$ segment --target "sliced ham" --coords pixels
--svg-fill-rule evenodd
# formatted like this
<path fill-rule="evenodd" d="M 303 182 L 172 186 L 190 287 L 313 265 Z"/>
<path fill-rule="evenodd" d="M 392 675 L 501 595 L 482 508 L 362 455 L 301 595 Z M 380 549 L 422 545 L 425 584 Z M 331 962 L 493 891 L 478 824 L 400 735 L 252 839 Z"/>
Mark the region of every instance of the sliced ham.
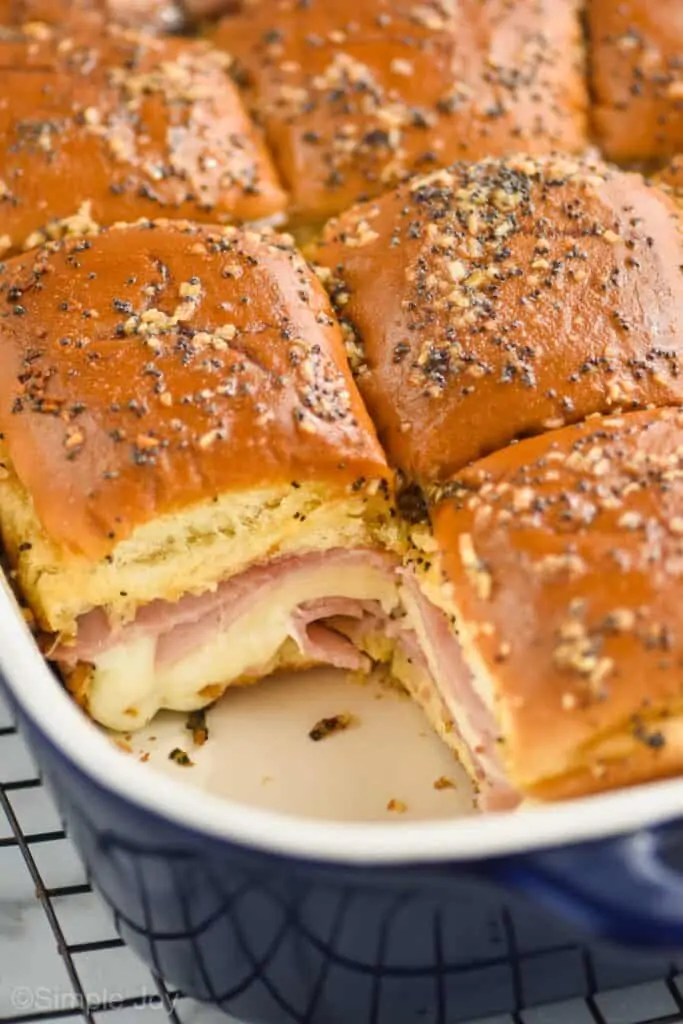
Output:
<path fill-rule="evenodd" d="M 469 749 L 478 771 L 478 780 L 482 788 L 480 805 L 487 810 L 510 809 L 518 804 L 520 797 L 508 781 L 499 751 L 498 729 L 494 714 L 478 692 L 455 630 L 444 611 L 428 600 L 411 570 L 401 569 L 400 573 L 418 612 L 427 642 L 426 655 L 434 682 L 450 711 L 461 739 Z"/>
<path fill-rule="evenodd" d="M 370 658 L 363 653 L 346 630 L 340 631 L 330 624 L 330 620 L 339 619 L 349 623 L 360 622 L 369 617 L 381 621 L 385 616 L 379 603 L 359 601 L 347 598 L 331 598 L 308 602 L 299 606 L 292 615 L 292 628 L 294 636 L 302 652 L 314 661 L 352 671 L 368 671 L 373 667 Z"/>
<path fill-rule="evenodd" d="M 350 641 L 340 633 L 314 622 L 308 625 L 305 629 L 299 643 L 302 653 L 315 662 L 350 671 L 371 671 L 372 663 L 369 657 L 365 655 Z"/>
<path fill-rule="evenodd" d="M 411 570 L 399 570 L 399 574 L 410 593 L 419 615 L 426 644 L 423 648 L 417 633 L 414 615 L 387 616 L 377 604 L 359 603 L 358 613 L 352 617 L 330 604 L 325 610 L 331 618 L 327 618 L 328 626 L 344 634 L 355 648 L 365 649 L 368 635 L 379 632 L 393 640 L 404 656 L 425 677 L 430 677 L 453 720 L 456 737 L 469 749 L 476 772 L 482 809 L 493 810 L 509 809 L 518 805 L 519 796 L 506 779 L 498 748 L 496 719 L 475 688 L 471 672 L 466 663 L 460 643 L 447 615 L 427 598 Z"/>
<path fill-rule="evenodd" d="M 444 716 L 453 717 L 457 737 L 469 750 L 476 769 L 482 805 L 488 808 L 514 807 L 518 798 L 507 782 L 499 754 L 496 723 L 491 710 L 477 690 L 461 646 L 447 615 L 428 600 L 411 570 L 401 568 L 395 556 L 370 550 L 339 549 L 281 557 L 251 568 L 217 586 L 213 591 L 197 595 L 187 594 L 176 602 L 155 601 L 141 608 L 133 621 L 124 624 L 110 622 L 103 609 L 95 609 L 80 619 L 75 640 L 58 645 L 50 657 L 69 668 L 79 663 L 94 663 L 123 644 L 134 644 L 137 640 L 152 641 L 151 660 L 155 671 L 173 670 L 214 638 L 226 633 L 244 615 L 268 599 L 273 588 L 295 583 L 293 592 L 306 593 L 306 574 L 334 569 L 375 569 L 396 588 L 396 606 L 390 615 L 379 600 L 364 600 L 332 594 L 284 608 L 286 635 L 293 639 L 307 660 L 343 669 L 369 671 L 373 666 L 365 642 L 370 634 L 386 636 L 433 686 L 444 706 Z M 269 668 L 275 651 L 264 651 L 262 663 L 247 665 L 247 675 L 257 677 Z"/>
<path fill-rule="evenodd" d="M 112 624 L 103 609 L 95 609 L 80 618 L 75 642 L 60 644 L 50 655 L 54 660 L 72 666 L 80 662 L 91 662 L 104 652 L 120 642 L 125 633 L 126 640 L 132 640 L 141 635 L 157 638 L 157 662 L 163 665 L 179 660 L 217 632 L 226 630 L 235 619 L 261 598 L 267 589 L 287 575 L 305 573 L 314 568 L 344 565 L 370 565 L 391 575 L 395 570 L 395 559 L 390 555 L 370 550 L 335 549 L 330 551 L 288 556 L 255 566 L 219 585 L 215 590 L 197 595 L 187 594 L 175 603 L 157 600 L 141 608 L 133 621 L 125 624 Z M 301 630 L 306 613 L 292 608 L 294 629 Z M 342 614 L 354 616 L 357 608 L 343 599 L 346 609 Z M 307 620 L 307 625 L 316 618 L 325 618 L 325 614 L 317 614 Z"/>

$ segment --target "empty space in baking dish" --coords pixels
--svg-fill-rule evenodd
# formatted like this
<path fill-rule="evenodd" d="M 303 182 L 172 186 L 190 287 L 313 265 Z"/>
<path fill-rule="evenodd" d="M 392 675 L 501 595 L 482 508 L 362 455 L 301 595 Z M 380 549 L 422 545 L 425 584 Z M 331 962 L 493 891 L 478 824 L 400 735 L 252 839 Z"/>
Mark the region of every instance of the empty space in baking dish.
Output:
<path fill-rule="evenodd" d="M 114 739 L 135 757 L 144 759 L 143 768 L 155 769 L 216 796 L 263 809 L 310 818 L 346 821 L 398 821 L 452 818 L 473 813 L 472 790 L 466 774 L 447 747 L 431 729 L 419 707 L 405 695 L 376 676 L 360 683 L 349 679 L 347 672 L 331 669 L 316 669 L 304 672 L 277 675 L 250 686 L 231 688 L 205 716 L 209 739 L 198 746 L 187 726 L 189 716 L 162 711 L 147 728 L 122 741 L 119 733 Z M 323 719 L 341 718 L 343 725 L 317 740 L 310 738 L 311 731 L 324 732 Z"/>

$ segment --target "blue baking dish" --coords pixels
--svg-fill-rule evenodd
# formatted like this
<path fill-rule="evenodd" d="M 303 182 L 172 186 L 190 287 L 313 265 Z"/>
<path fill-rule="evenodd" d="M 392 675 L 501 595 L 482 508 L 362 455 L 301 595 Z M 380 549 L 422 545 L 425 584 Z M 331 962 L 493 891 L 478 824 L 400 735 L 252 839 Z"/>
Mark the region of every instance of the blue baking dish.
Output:
<path fill-rule="evenodd" d="M 40 655 L 6 585 L 0 589 L 0 690 L 7 698 L 95 887 L 110 907 L 122 938 L 167 982 L 195 998 L 213 1003 L 247 1024 L 406 1024 L 419 1021 L 446 1024 L 521 1008 L 529 998 L 513 956 L 536 948 L 539 928 L 556 949 L 583 944 L 617 944 L 625 957 L 674 956 L 683 948 L 683 878 L 675 864 L 682 833 L 683 782 L 671 781 L 528 811 L 449 821 L 391 824 L 341 824 L 295 818 L 206 795 L 127 756 L 106 739 L 70 699 Z"/>

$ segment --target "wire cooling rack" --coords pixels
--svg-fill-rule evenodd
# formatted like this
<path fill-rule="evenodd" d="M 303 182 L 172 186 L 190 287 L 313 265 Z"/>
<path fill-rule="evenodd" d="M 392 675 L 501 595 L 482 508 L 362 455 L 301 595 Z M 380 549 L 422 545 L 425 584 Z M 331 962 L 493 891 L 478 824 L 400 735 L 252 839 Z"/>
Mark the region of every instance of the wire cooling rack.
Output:
<path fill-rule="evenodd" d="M 0 699 L 0 1024 L 29 1024 L 33 1022 L 84 1021 L 88 1024 L 154 1024 L 165 1019 L 172 1024 L 230 1024 L 229 1018 L 172 990 L 152 974 L 118 938 L 109 914 L 88 883 L 83 868 L 5 706 Z M 683 961 L 673 964 L 651 961 L 622 963 L 618 957 L 577 947 L 558 948 L 549 940 L 547 950 L 539 948 L 530 957 L 511 943 L 511 966 L 520 979 L 529 1008 L 510 1007 L 510 1013 L 470 1024 L 683 1024 Z"/>

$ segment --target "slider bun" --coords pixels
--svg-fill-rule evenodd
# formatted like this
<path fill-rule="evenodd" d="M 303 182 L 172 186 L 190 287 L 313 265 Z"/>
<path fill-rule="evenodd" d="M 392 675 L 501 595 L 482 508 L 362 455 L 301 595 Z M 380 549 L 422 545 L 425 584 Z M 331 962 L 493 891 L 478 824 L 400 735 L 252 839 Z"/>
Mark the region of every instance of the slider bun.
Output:
<path fill-rule="evenodd" d="M 401 0 L 370 0 L 350 6 L 347 0 L 247 0 L 236 14 L 224 17 L 213 34 L 214 41 L 234 56 L 255 117 L 261 120 L 292 201 L 292 223 L 315 225 L 362 197 L 376 195 L 413 171 L 425 172 L 459 158 L 472 159 L 519 150 L 537 153 L 558 149 L 573 152 L 585 149 L 587 98 L 577 0 L 541 0 L 533 3 L 469 0 L 456 5 L 436 0 L 418 4 Z"/>
<path fill-rule="evenodd" d="M 593 0 L 587 6 L 587 22 L 591 43 L 591 57 L 594 128 L 598 143 L 607 157 L 618 162 L 636 161 L 646 163 L 667 158 L 683 148 L 683 6 L 679 0 Z"/>
<path fill-rule="evenodd" d="M 6 0 L 0 0 L 0 25 L 20 25 L 39 22 L 61 28 L 65 26 L 71 27 L 103 26 L 107 19 L 129 27 L 151 30 L 171 30 L 182 26 L 183 20 L 180 7 L 171 0 L 7 0 Z"/>
<path fill-rule="evenodd" d="M 100 0 L 105 11 L 105 15 L 114 21 L 127 26 L 146 30 L 171 31 L 185 27 L 187 20 L 185 12 L 186 5 L 180 0 Z"/>
<path fill-rule="evenodd" d="M 0 265 L 0 523 L 19 581 L 44 628 L 70 630 L 77 615 L 100 604 L 128 615 L 141 601 L 204 589 L 256 560 L 284 551 L 368 542 L 365 511 L 375 492 L 388 471 L 371 422 L 353 383 L 325 291 L 286 236 L 170 222 L 147 222 L 106 230 L 91 239 L 66 239 Z"/>
<path fill-rule="evenodd" d="M 36 25 L 0 37 L 0 56 L 4 86 L 0 94 L 0 136 L 4 141 L 0 154 L 0 252 L 31 246 L 70 230 L 79 233 L 118 221 L 167 216 L 215 222 L 264 219 L 282 212 L 286 201 L 261 139 L 251 123 L 227 74 L 227 58 L 204 42 L 159 37 L 111 27 L 78 24 L 66 39 L 56 30 Z"/>
<path fill-rule="evenodd" d="M 0 0 L 0 39 L 7 35 L 6 27 L 12 26 L 17 27 L 25 25 L 29 30 L 35 30 L 37 26 L 66 24 L 70 26 L 74 24 L 102 26 L 104 4 L 96 0 L 79 0 L 75 3 L 68 0 Z"/>
<path fill-rule="evenodd" d="M 575 421 L 592 413 L 683 401 L 683 378 L 679 374 L 683 343 L 683 243 L 680 214 L 674 200 L 639 176 L 568 158 L 515 157 L 462 164 L 414 180 L 375 201 L 361 204 L 329 224 L 313 256 L 321 266 L 346 333 L 348 351 L 360 387 L 392 464 L 422 483 L 447 478 L 471 461 L 502 447 L 514 439 Z"/>
<path fill-rule="evenodd" d="M 206 18 L 215 17 L 240 8 L 242 4 L 242 0 L 184 0 L 183 6 L 186 13 L 191 19 L 200 20 Z"/>
<path fill-rule="evenodd" d="M 511 779 L 527 796 L 553 800 L 683 772 L 683 605 L 679 599 L 683 566 L 683 411 L 651 410 L 590 421 L 515 444 L 464 470 L 447 488 L 448 495 L 433 511 L 433 527 L 453 593 L 460 640 L 499 720 L 504 760 Z"/>

